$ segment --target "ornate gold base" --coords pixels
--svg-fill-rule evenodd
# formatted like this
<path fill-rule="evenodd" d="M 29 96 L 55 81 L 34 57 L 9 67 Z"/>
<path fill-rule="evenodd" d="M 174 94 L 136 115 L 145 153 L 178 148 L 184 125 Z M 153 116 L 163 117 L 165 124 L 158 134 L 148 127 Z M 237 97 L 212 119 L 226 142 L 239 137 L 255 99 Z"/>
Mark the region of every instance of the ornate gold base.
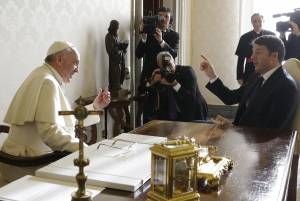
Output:
<path fill-rule="evenodd" d="M 85 195 L 79 197 L 77 196 L 77 192 L 73 192 L 72 195 L 72 200 L 70 201 L 92 201 L 91 194 L 90 192 L 86 191 L 86 195 Z"/>
<path fill-rule="evenodd" d="M 198 165 L 197 174 L 198 186 L 201 191 L 201 192 L 205 192 L 207 193 L 211 192 L 216 191 L 219 189 L 221 176 L 225 174 L 225 173 L 233 168 L 233 161 L 230 159 L 225 157 L 211 156 L 206 159 L 199 162 Z"/>
<path fill-rule="evenodd" d="M 200 199 L 200 195 L 197 193 L 190 193 L 183 195 L 179 197 L 173 198 L 168 199 L 157 194 L 151 191 L 146 195 L 148 196 L 147 201 L 199 201 Z"/>

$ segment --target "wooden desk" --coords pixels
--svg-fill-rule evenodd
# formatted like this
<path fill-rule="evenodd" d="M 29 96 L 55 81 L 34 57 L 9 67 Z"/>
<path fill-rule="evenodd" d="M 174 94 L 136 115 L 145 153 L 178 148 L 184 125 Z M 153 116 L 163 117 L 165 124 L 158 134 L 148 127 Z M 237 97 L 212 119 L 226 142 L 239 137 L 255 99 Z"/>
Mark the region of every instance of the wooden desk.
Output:
<path fill-rule="evenodd" d="M 269 129 L 260 129 L 236 127 L 230 128 L 224 132 L 217 130 L 212 134 L 212 125 L 199 123 L 170 122 L 168 121 L 151 121 L 143 126 L 132 131 L 132 133 L 136 133 L 148 135 L 165 136 L 169 138 L 174 138 L 181 135 L 194 136 L 198 141 L 209 144 L 218 146 L 219 155 L 227 156 L 233 159 L 234 163 L 234 168 L 221 182 L 221 187 L 219 193 L 205 194 L 201 193 L 200 201 L 252 201 L 256 200 L 263 201 L 278 201 L 284 200 L 287 195 L 288 184 L 290 176 L 290 171 L 296 139 L 296 132 L 286 130 L 282 131 Z M 94 198 L 94 201 L 127 201 L 132 200 L 139 201 L 146 200 L 147 196 L 146 193 L 149 188 L 149 182 L 134 193 L 110 189 L 105 190 Z M 286 200 L 294 200 L 289 198 Z"/>

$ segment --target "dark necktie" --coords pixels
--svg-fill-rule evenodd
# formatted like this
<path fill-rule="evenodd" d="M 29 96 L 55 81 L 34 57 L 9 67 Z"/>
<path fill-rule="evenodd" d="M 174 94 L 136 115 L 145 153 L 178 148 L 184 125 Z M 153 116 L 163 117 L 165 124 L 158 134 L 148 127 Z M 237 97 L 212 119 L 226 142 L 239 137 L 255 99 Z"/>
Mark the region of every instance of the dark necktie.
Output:
<path fill-rule="evenodd" d="M 253 89 L 250 93 L 249 97 L 246 103 L 246 107 L 248 107 L 249 104 L 255 96 L 261 87 L 262 87 L 264 80 L 263 76 L 259 76 L 254 87 L 253 88 Z"/>
<path fill-rule="evenodd" d="M 257 87 L 256 88 L 262 87 L 264 81 L 264 77 L 263 76 L 259 76 L 257 83 Z"/>

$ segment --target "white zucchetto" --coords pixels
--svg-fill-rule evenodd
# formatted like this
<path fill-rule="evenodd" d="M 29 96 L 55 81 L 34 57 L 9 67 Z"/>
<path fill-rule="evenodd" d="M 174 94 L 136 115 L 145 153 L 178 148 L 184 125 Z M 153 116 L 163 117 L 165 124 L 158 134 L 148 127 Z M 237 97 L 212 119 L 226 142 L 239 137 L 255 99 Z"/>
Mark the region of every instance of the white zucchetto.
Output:
<path fill-rule="evenodd" d="M 55 41 L 49 48 L 47 52 L 47 56 L 51 55 L 64 50 L 68 48 L 70 48 L 74 49 L 75 47 L 72 43 L 65 41 Z"/>

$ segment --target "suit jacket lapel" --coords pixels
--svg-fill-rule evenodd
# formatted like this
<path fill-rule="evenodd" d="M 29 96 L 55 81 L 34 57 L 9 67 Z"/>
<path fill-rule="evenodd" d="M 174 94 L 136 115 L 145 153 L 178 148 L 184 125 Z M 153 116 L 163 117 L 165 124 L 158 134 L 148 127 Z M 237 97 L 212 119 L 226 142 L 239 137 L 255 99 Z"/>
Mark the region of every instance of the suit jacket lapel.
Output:
<path fill-rule="evenodd" d="M 251 93 L 254 89 L 255 88 L 258 81 L 258 77 L 259 78 L 257 74 L 254 79 L 253 77 L 253 81 L 246 83 L 249 85 L 245 87 L 245 90 L 241 100 L 240 105 L 242 105 L 246 104 L 246 101 L 247 103 L 249 96 L 250 98 Z"/>

